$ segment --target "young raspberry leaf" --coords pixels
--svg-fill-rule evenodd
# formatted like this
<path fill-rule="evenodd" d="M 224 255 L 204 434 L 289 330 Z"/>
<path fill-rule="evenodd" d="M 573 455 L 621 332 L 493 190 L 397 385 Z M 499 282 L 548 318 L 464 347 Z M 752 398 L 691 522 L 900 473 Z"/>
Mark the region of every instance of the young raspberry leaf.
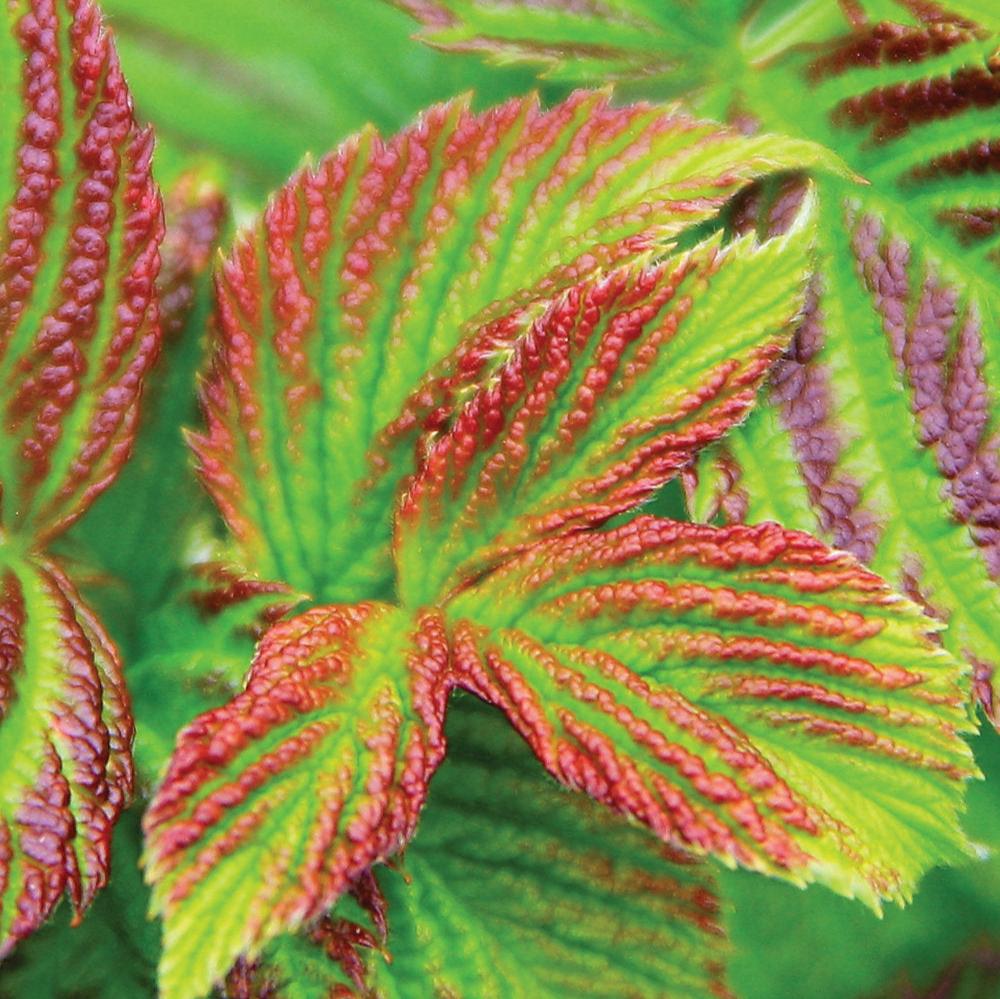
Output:
<path fill-rule="evenodd" d="M 918 877 L 933 864 L 961 859 L 966 846 L 957 826 L 966 777 L 973 772 L 971 753 L 958 734 L 970 729 L 959 665 L 927 635 L 933 623 L 848 555 L 832 551 L 807 535 L 788 532 L 776 525 L 722 529 L 642 517 L 610 532 L 584 532 L 534 546 L 461 594 L 447 608 L 461 683 L 506 711 L 548 770 L 564 782 L 647 824 L 667 841 L 802 883 L 815 879 L 876 906 L 881 898 L 907 900 Z"/>
<path fill-rule="evenodd" d="M 542 313 L 524 308 L 489 324 L 463 345 L 441 376 L 436 395 L 460 401 L 448 423 L 430 436 L 419 472 L 402 502 L 397 518 L 399 587 L 402 599 L 414 606 L 436 600 L 533 540 L 600 523 L 641 503 L 692 460 L 695 453 L 744 418 L 768 369 L 787 345 L 800 310 L 811 261 L 811 211 L 805 208 L 787 235 L 761 245 L 752 237 L 724 247 L 720 236 L 655 266 L 629 266 L 572 286 Z"/>
<path fill-rule="evenodd" d="M 111 489 L 102 495 L 66 539 L 66 545 L 75 544 L 77 558 L 97 567 L 128 599 L 127 626 L 117 628 L 116 637 L 128 654 L 136 633 L 145 616 L 162 606 L 168 582 L 180 573 L 180 552 L 189 546 L 187 535 L 195 517 L 211 515 L 211 505 L 190 469 L 190 455 L 181 429 L 197 422 L 196 377 L 205 355 L 205 332 L 211 307 L 211 267 L 228 214 L 227 204 L 207 167 L 184 173 L 164 194 L 166 232 L 160 249 L 162 264 L 157 282 L 163 349 L 161 358 L 146 380 L 143 392 L 143 416 L 134 453 Z"/>
<path fill-rule="evenodd" d="M 0 17 L 0 365 L 0 404 L 4 425 L 0 454 L 4 528 L 42 542 L 69 526 L 113 479 L 128 455 L 135 428 L 142 378 L 156 356 L 159 338 L 154 290 L 162 225 L 159 196 L 150 176 L 151 132 L 137 130 L 130 99 L 109 34 L 104 31 L 97 8 L 88 0 L 11 0 Z"/>
<path fill-rule="evenodd" d="M 395 853 L 412 834 L 430 777 L 444 754 L 443 719 L 447 689 L 448 648 L 440 615 L 429 611 L 414 617 L 384 604 L 319 607 L 274 626 L 259 644 L 245 692 L 224 706 L 199 717 L 182 731 L 164 781 L 145 816 L 147 879 L 154 885 L 153 906 L 164 918 L 164 950 L 159 983 L 165 999 L 187 999 L 205 994 L 241 954 L 253 959 L 268 940 L 321 915 L 374 862 Z"/>
<path fill-rule="evenodd" d="M 0 770 L 0 960 L 47 919 L 66 892 L 78 918 L 108 879 L 113 824 L 132 792 L 132 720 L 117 653 L 93 615 L 55 564 L 8 558 L 0 571 Z"/>
<path fill-rule="evenodd" d="M 419 996 L 502 996 L 514 999 L 563 999 L 567 997 L 657 996 L 687 999 L 727 996 L 722 965 L 727 950 L 720 925 L 714 883 L 708 871 L 580 796 L 567 794 L 547 778 L 501 715 L 481 705 L 457 701 L 449 712 L 449 755 L 435 780 L 419 831 L 398 867 L 377 872 L 387 900 L 388 936 L 383 952 L 368 950 L 371 986 L 385 999 Z"/>
<path fill-rule="evenodd" d="M 425 373 L 453 351 L 464 334 L 519 308 L 547 300 L 589 275 L 666 249 L 693 226 L 714 219 L 721 206 L 753 179 L 777 170 L 831 162 L 817 147 L 773 137 L 751 139 L 650 106 L 612 108 L 605 94 L 578 94 L 547 112 L 527 98 L 473 116 L 464 100 L 430 109 L 415 126 L 386 141 L 367 131 L 294 178 L 274 198 L 259 224 L 240 238 L 219 279 L 216 358 L 203 395 L 208 429 L 193 440 L 203 479 L 241 546 L 247 569 L 330 602 L 391 594 L 391 511 L 399 480 L 412 470 L 413 445 L 425 415 L 425 399 L 411 395 Z"/>
<path fill-rule="evenodd" d="M 791 359 L 779 374 L 770 398 L 733 437 L 729 449 L 704 466 L 695 512 L 757 522 L 770 519 L 807 529 L 852 552 L 950 626 L 942 636 L 947 648 L 976 669 L 982 698 L 999 721 L 1000 707 L 987 681 L 1000 659 L 1000 399 L 1000 129 L 1000 6 L 981 2 L 914 3 L 909 0 L 854 0 L 850 3 L 714 2 L 679 5 L 647 0 L 508 0 L 398 0 L 423 20 L 434 44 L 538 61 L 565 77 L 589 83 L 612 75 L 631 78 L 630 93 L 686 93 L 697 111 L 826 144 L 871 183 L 848 188 L 830 173 L 817 178 L 822 208 L 820 257 L 809 310 Z M 787 201 L 781 192 L 761 205 L 766 227 Z"/>

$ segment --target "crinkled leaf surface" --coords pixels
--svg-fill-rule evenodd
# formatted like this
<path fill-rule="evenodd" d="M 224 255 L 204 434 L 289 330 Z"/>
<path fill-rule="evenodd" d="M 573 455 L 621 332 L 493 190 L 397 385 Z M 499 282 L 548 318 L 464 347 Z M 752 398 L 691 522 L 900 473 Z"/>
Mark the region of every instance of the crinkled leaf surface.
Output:
<path fill-rule="evenodd" d="M 156 995 L 156 966 L 159 947 L 159 926 L 146 918 L 148 894 L 138 867 L 142 841 L 138 809 L 129 809 L 116 824 L 113 841 L 114 866 L 109 882 L 96 899 L 80 925 L 74 925 L 66 911 L 62 910 L 0 966 L 0 999 L 82 999 L 140 999 Z"/>
<path fill-rule="evenodd" d="M 907 899 L 918 876 L 937 862 L 958 860 L 965 847 L 956 820 L 972 755 L 958 733 L 969 729 L 959 665 L 928 636 L 929 619 L 848 555 L 831 551 L 812 538 L 771 525 L 722 529 L 642 517 L 609 532 L 584 532 L 534 546 L 458 596 L 447 607 L 463 684 L 504 709 L 550 771 L 564 782 L 649 825 L 664 839 L 802 883 L 813 878 L 877 906 L 879 898 Z"/>
<path fill-rule="evenodd" d="M 431 776 L 444 753 L 443 723 L 448 655 L 441 617 L 430 611 L 414 617 L 387 605 L 368 603 L 347 607 L 318 607 L 273 627 L 259 644 L 246 690 L 227 705 L 201 716 L 182 731 L 166 776 L 145 817 L 147 878 L 154 883 L 154 906 L 166 919 L 160 982 L 163 996 L 179 999 L 203 995 L 242 953 L 252 958 L 269 938 L 319 916 L 375 861 L 396 852 L 411 835 Z"/>
<path fill-rule="evenodd" d="M 643 502 L 692 459 L 693 455 L 745 417 L 768 368 L 784 349 L 800 311 L 811 259 L 811 211 L 803 209 L 796 225 L 783 237 L 760 245 L 754 237 L 723 247 L 720 236 L 656 267 L 625 267 L 573 286 L 538 317 L 530 308 L 491 322 L 463 344 L 442 375 L 435 394 L 460 401 L 452 417 L 426 441 L 420 470 L 397 515 L 401 599 L 414 604 L 440 597 L 530 541 L 600 523 Z"/>
<path fill-rule="evenodd" d="M 162 265 L 157 279 L 163 342 L 162 357 L 146 378 L 143 391 L 143 412 L 133 455 L 115 482 L 65 538 L 65 550 L 99 577 L 101 587 L 93 587 L 119 644 L 130 661 L 139 653 L 136 644 L 143 620 L 161 606 L 173 577 L 179 574 L 193 522 L 211 512 L 211 505 L 198 485 L 181 429 L 197 422 L 196 374 L 203 361 L 206 348 L 205 332 L 212 303 L 210 269 L 229 210 L 212 172 L 207 166 L 183 174 L 164 194 L 166 233 L 161 248 Z"/>
<path fill-rule="evenodd" d="M 399 480 L 411 468 L 415 437 L 439 406 L 433 376 L 415 393 L 425 373 L 452 352 L 463 335 L 518 308 L 541 310 L 552 296 L 598 270 L 665 251 L 694 225 L 714 219 L 721 206 L 751 180 L 776 170 L 829 162 L 814 146 L 769 137 L 750 139 L 648 105 L 613 109 L 602 94 L 580 94 L 547 112 L 529 98 L 474 116 L 463 101 L 433 108 L 413 127 L 386 141 L 367 131 L 299 175 L 276 195 L 259 224 L 241 237 L 220 275 L 218 294 L 219 327 L 214 366 L 203 394 L 209 429 L 194 440 L 203 479 L 240 544 L 247 569 L 328 601 L 388 595 L 392 591 L 391 505 Z"/>
<path fill-rule="evenodd" d="M 416 836 L 397 869 L 380 869 L 378 876 L 386 897 L 389 932 L 385 952 L 370 952 L 371 984 L 383 999 L 438 995 L 532 999 L 562 999 L 566 997 L 674 996 L 689 999 L 726 995 L 721 964 L 725 952 L 712 880 L 705 868 L 660 845 L 642 830 L 631 828 L 582 796 L 568 794 L 548 779 L 500 715 L 463 699 L 454 704 L 449 715 L 449 755 L 433 785 L 429 805 Z"/>
<path fill-rule="evenodd" d="M 403 3 L 426 21 L 429 38 L 440 45 L 487 51 L 502 59 L 539 59 L 564 77 L 591 82 L 614 76 L 631 78 L 631 93 L 695 91 L 696 106 L 718 116 L 828 144 L 871 184 L 847 190 L 837 177 L 821 177 L 820 259 L 808 313 L 792 357 L 776 379 L 771 399 L 702 471 L 696 514 L 757 521 L 772 518 L 813 531 L 850 550 L 951 625 L 943 637 L 948 648 L 987 674 L 1000 660 L 996 623 L 1000 614 L 1000 460 L 997 416 L 1000 228 L 998 105 L 1000 101 L 1000 22 L 995 5 L 965 0 L 944 5 L 878 1 L 857 3 L 665 4 L 644 0 L 619 0 L 492 3 L 488 0 L 411 0 Z M 785 197 L 779 190 L 759 207 L 764 226 L 780 225 Z"/>
<path fill-rule="evenodd" d="M 159 337 L 154 290 L 162 225 L 159 197 L 149 175 L 152 134 L 136 129 L 129 95 L 109 37 L 104 33 L 97 9 L 87 0 L 16 0 L 5 5 L 0 42 L 0 399 L 5 430 L 0 446 L 4 528 L 39 540 L 63 530 L 109 484 L 127 456 L 134 432 L 142 377 L 156 356 Z"/>
<path fill-rule="evenodd" d="M 65 892 L 79 915 L 108 879 L 112 828 L 132 789 L 131 745 L 133 726 L 117 652 L 62 572 L 52 563 L 6 557 L 3 562 L 0 595 L 0 905 L 0 960 L 49 916 Z"/>

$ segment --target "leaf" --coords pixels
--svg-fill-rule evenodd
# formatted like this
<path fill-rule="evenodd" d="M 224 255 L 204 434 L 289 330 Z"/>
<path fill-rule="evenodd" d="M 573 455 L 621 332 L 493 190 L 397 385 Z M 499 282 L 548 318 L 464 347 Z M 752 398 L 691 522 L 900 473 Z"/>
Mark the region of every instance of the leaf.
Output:
<path fill-rule="evenodd" d="M 152 135 L 135 127 L 130 100 L 109 35 L 103 31 L 98 10 L 88 1 L 54 4 L 41 0 L 15 0 L 5 5 L 0 43 L 1 162 L 5 164 L 0 183 L 0 396 L 5 432 L 0 443 L 4 525 L 21 536 L 44 541 L 66 528 L 113 479 L 128 455 L 135 429 L 141 381 L 156 355 L 159 340 L 154 289 L 162 229 L 160 199 L 149 174 Z"/>
<path fill-rule="evenodd" d="M 945 5 L 869 0 L 849 3 L 669 4 L 640 0 L 489 3 L 485 0 L 418 0 L 413 4 L 435 44 L 485 51 L 501 59 L 529 57 L 557 67 L 561 76 L 591 83 L 612 74 L 631 76 L 630 94 L 689 92 L 698 111 L 829 145 L 871 183 L 861 189 L 827 173 L 820 177 L 820 254 L 810 307 L 789 362 L 775 379 L 768 407 L 759 407 L 743 429 L 701 464 L 694 514 L 757 522 L 770 519 L 811 530 L 855 554 L 950 625 L 942 637 L 949 650 L 975 667 L 982 699 L 998 714 L 988 679 L 1000 661 L 1000 452 L 998 409 L 1000 318 L 1000 202 L 997 107 L 1000 102 L 1000 21 L 994 4 L 963 0 Z M 762 231 L 779 228 L 789 191 L 774 187 L 757 206 Z"/>
<path fill-rule="evenodd" d="M 100 589 L 117 588 L 126 607 L 121 614 L 107 616 L 108 624 L 120 623 L 116 636 L 130 660 L 135 658 L 136 633 L 143 619 L 162 604 L 172 577 L 178 575 L 192 519 L 211 509 L 192 471 L 182 429 L 197 419 L 196 374 L 205 354 L 205 331 L 211 304 L 210 268 L 229 209 L 207 166 L 187 173 L 165 193 L 166 233 L 161 249 L 163 262 L 157 283 L 163 336 L 163 356 L 146 380 L 143 393 L 143 417 L 133 455 L 112 487 L 97 502 L 66 539 L 66 549 L 100 577 Z"/>
<path fill-rule="evenodd" d="M 522 309 L 489 324 L 463 343 L 434 390 L 437 397 L 460 400 L 451 419 L 431 436 L 419 471 L 396 516 L 401 599 L 415 606 L 440 598 L 533 540 L 598 524 L 645 501 L 705 446 L 744 418 L 767 371 L 787 345 L 799 313 L 810 265 L 810 210 L 803 210 L 795 227 L 784 238 L 760 245 L 752 237 L 724 247 L 718 237 L 657 266 L 629 266 L 574 285 L 538 316 L 534 309 Z"/>
<path fill-rule="evenodd" d="M 964 707 L 962 670 L 928 635 L 933 623 L 849 556 L 775 525 L 721 529 L 641 517 L 607 533 L 585 532 L 536 545 L 457 596 L 448 607 L 461 683 L 505 710 L 549 771 L 565 783 L 646 824 L 667 841 L 800 883 L 817 880 L 877 907 L 879 898 L 907 900 L 919 875 L 937 863 L 960 860 L 967 850 L 956 821 L 973 760 L 959 733 L 973 728 Z"/>
<path fill-rule="evenodd" d="M 369 950 L 373 989 L 384 998 L 439 995 L 541 999 L 624 996 L 699 997 L 727 996 L 720 959 L 726 954 L 712 878 L 706 869 L 623 823 L 583 797 L 567 794 L 546 778 L 507 724 L 494 711 L 458 700 L 449 714 L 449 755 L 436 780 L 418 833 L 398 869 L 382 869 L 378 876 L 386 895 L 389 931 L 386 956 Z"/>
<path fill-rule="evenodd" d="M 117 653 L 95 618 L 58 567 L 50 561 L 19 559 L 8 553 L 3 566 L 0 599 L 0 775 L 0 960 L 50 916 L 65 891 L 78 919 L 108 878 L 112 827 L 132 792 L 132 720 Z"/>
<path fill-rule="evenodd" d="M 572 0 L 508 0 L 388 0 L 420 20 L 425 27 L 422 37 L 434 46 L 455 51 L 483 53 L 497 64 L 521 61 L 542 64 L 547 78 L 593 84 L 594 80 L 648 78 L 669 74 L 675 94 L 699 82 L 702 61 L 716 58 L 720 42 L 732 43 L 740 6 L 728 0 L 705 0 L 700 4 L 670 5 L 654 0 L 598 0 L 582 5 Z"/>
<path fill-rule="evenodd" d="M 160 987 L 164 999 L 186 999 L 206 993 L 242 953 L 252 960 L 269 939 L 321 915 L 370 864 L 397 851 L 411 835 L 431 776 L 445 751 L 442 727 L 446 694 L 447 645 L 439 614 L 428 611 L 415 618 L 387 605 L 369 603 L 348 607 L 318 607 L 273 627 L 259 644 L 245 692 L 228 704 L 199 717 L 182 732 L 167 774 L 145 817 L 147 880 L 154 885 L 153 906 L 165 921 Z"/>
<path fill-rule="evenodd" d="M 215 363 L 204 391 L 208 431 L 193 438 L 203 480 L 239 542 L 247 570 L 328 601 L 392 595 L 391 513 L 398 482 L 411 468 L 415 441 L 434 399 L 413 390 L 428 371 L 452 352 L 463 335 L 517 308 L 543 307 L 554 295 L 604 268 L 666 251 L 697 224 L 711 221 L 730 197 L 754 178 L 785 168 L 837 165 L 817 148 L 770 137 L 752 140 L 649 106 L 612 109 L 605 94 L 580 94 L 545 113 L 534 99 L 516 100 L 477 117 L 462 100 L 430 109 L 416 125 L 385 142 L 369 130 L 291 180 L 274 198 L 260 223 L 241 237 L 220 275 Z"/>
<path fill-rule="evenodd" d="M 0 999 L 23 999 L 28 996 L 49 999 L 127 999 L 155 995 L 155 976 L 159 942 L 159 926 L 145 919 L 148 895 L 137 866 L 142 843 L 137 809 L 130 809 L 116 823 L 113 843 L 114 869 L 107 887 L 99 894 L 80 926 L 74 926 L 63 910 L 38 933 L 19 947 L 13 956 L 0 967 Z"/>

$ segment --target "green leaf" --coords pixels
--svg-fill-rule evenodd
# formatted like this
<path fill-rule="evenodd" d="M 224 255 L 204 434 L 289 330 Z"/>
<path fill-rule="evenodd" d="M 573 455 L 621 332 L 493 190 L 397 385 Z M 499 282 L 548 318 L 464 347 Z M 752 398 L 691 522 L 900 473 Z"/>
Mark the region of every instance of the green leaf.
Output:
<path fill-rule="evenodd" d="M 712 221 L 725 203 L 751 180 L 784 168 L 836 165 L 817 148 L 771 137 L 750 139 L 646 105 L 614 110 L 604 94 L 579 94 L 546 113 L 533 99 L 512 102 L 481 115 L 472 115 L 463 100 L 430 109 L 416 125 L 385 142 L 369 130 L 294 179 L 274 197 L 260 224 L 242 235 L 221 273 L 218 297 L 219 334 L 204 397 L 209 429 L 194 439 L 203 479 L 240 544 L 246 568 L 329 601 L 392 595 L 393 575 L 390 551 L 392 505 L 400 479 L 411 470 L 415 440 L 436 403 L 433 377 L 414 393 L 424 375 L 453 351 L 463 335 L 517 308 L 539 309 L 566 288 L 605 268 L 667 251 L 697 224 Z"/>
<path fill-rule="evenodd" d="M 446 611 L 454 637 L 456 662 L 463 684 L 504 709 L 550 772 L 560 780 L 645 823 L 667 841 L 800 883 L 816 880 L 877 907 L 880 898 L 907 900 L 918 877 L 934 864 L 960 860 L 967 849 L 957 824 L 972 755 L 958 734 L 970 729 L 961 668 L 927 635 L 933 623 L 849 556 L 774 525 L 721 529 L 642 517 L 607 533 L 586 532 L 538 544 L 455 597 Z"/>
<path fill-rule="evenodd" d="M 44 541 L 66 528 L 113 479 L 129 453 L 136 422 L 141 383 L 158 350 L 159 336 L 154 288 L 162 230 L 160 198 L 149 174 L 152 135 L 135 127 L 130 98 L 109 36 L 103 29 L 97 9 L 89 2 L 52 4 L 15 0 L 5 5 L 0 33 L 0 274 L 0 403 L 4 425 L 0 454 L 4 529 L 35 541 Z"/>
<path fill-rule="evenodd" d="M 417 835 L 397 869 L 380 869 L 378 876 L 386 897 L 389 933 L 384 953 L 370 950 L 371 984 L 383 999 L 437 995 L 531 999 L 582 997 L 658 996 L 691 999 L 726 995 L 721 962 L 725 954 L 712 878 L 704 867 L 661 845 L 643 831 L 628 826 L 582 796 L 568 794 L 541 773 L 531 755 L 499 714 L 462 698 L 452 706 L 449 717 L 449 755 L 436 779 Z"/>
<path fill-rule="evenodd" d="M 8 552 L 3 563 L 0 596 L 0 891 L 0 960 L 50 916 L 66 892 L 78 917 L 107 881 L 113 824 L 132 793 L 132 720 L 117 653 L 95 618 L 58 567 L 49 561 L 20 559 Z"/>
<path fill-rule="evenodd" d="M 629 266 L 573 286 L 539 315 L 537 308 L 523 308 L 487 325 L 463 343 L 440 375 L 434 395 L 456 402 L 450 419 L 430 435 L 418 473 L 397 514 L 397 558 L 401 599 L 414 606 L 440 598 L 532 541 L 603 522 L 642 503 L 690 461 L 694 454 L 744 418 L 769 367 L 786 347 L 799 314 L 810 266 L 811 210 L 807 207 L 787 235 L 762 245 L 751 237 L 724 247 L 720 235 L 658 265 Z"/>
<path fill-rule="evenodd" d="M 554 0 L 541 4 L 528 0 L 498 3 L 493 0 L 389 0 L 422 21 L 426 28 L 422 37 L 434 46 L 461 52 L 481 52 L 498 64 L 519 61 L 541 63 L 546 77 L 591 84 L 598 80 L 659 77 L 668 74 L 672 90 L 678 94 L 700 82 L 705 59 L 715 60 L 720 43 L 733 42 L 741 8 L 731 0 L 705 0 L 697 4 L 674 5 L 657 0 L 602 0 L 582 6 L 573 0 Z"/>
<path fill-rule="evenodd" d="M 245 693 L 197 719 L 182 732 L 167 774 L 145 817 L 147 879 L 154 885 L 153 908 L 164 917 L 164 951 L 159 978 L 163 999 L 192 999 L 207 992 L 242 953 L 252 960 L 268 940 L 321 915 L 372 863 L 396 852 L 411 835 L 431 776 L 444 754 L 443 717 L 446 695 L 447 645 L 439 615 L 429 611 L 412 618 L 396 608 L 370 603 L 347 607 L 318 607 L 273 627 L 259 644 Z"/>
<path fill-rule="evenodd" d="M 483 0 L 412 2 L 436 43 L 558 64 L 561 75 L 592 83 L 610 72 L 631 76 L 630 93 L 690 92 L 697 110 L 831 146 L 870 184 L 848 188 L 832 174 L 818 178 L 822 210 L 820 256 L 811 307 L 790 360 L 777 376 L 771 398 L 727 444 L 704 462 L 692 511 L 698 516 L 755 522 L 772 519 L 813 530 L 857 555 L 950 625 L 942 637 L 947 647 L 987 678 L 1000 662 L 1000 443 L 997 401 L 1000 382 L 1000 200 L 997 111 L 1000 100 L 1000 19 L 993 4 L 962 1 L 939 6 L 884 1 L 855 3 L 664 4 L 634 0 L 608 0 L 583 7 L 572 0 L 494 4 Z M 781 226 L 781 191 L 757 205 L 762 230 Z M 987 683 L 982 697 L 994 703 Z"/>

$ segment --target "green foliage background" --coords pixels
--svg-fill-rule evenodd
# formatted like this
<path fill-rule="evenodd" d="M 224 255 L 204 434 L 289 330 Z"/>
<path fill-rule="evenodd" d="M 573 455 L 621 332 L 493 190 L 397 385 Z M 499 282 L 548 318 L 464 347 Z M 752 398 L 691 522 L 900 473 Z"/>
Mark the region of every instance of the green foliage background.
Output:
<path fill-rule="evenodd" d="M 424 106 L 470 89 L 479 108 L 538 87 L 531 67 L 489 67 L 473 56 L 443 55 L 411 39 L 413 24 L 404 14 L 377 0 L 283 0 L 282 4 L 233 0 L 103 0 L 141 118 L 152 123 L 158 134 L 157 179 L 166 190 L 181 172 L 195 165 L 227 192 L 237 224 L 259 210 L 267 192 L 283 182 L 305 155 L 322 153 L 370 120 L 388 133 L 404 125 Z M 180 426 L 194 421 L 194 373 L 203 352 L 208 283 L 183 337 L 172 345 L 158 374 L 166 404 L 147 420 L 131 468 L 65 543 L 67 555 L 91 578 L 88 591 L 123 650 L 137 711 L 139 764 L 147 781 L 155 777 L 179 725 L 235 688 L 249 659 L 250 639 L 234 636 L 230 620 L 209 630 L 177 598 L 189 559 L 212 548 L 220 534 L 210 506 L 197 490 L 180 445 Z M 968 963 L 960 995 L 1000 996 L 1000 980 L 981 965 L 1000 962 L 1000 854 L 990 860 L 929 875 L 911 908 L 888 911 L 883 919 L 820 888 L 805 892 L 746 873 L 722 874 L 734 951 L 730 965 L 731 986 L 746 999 L 803 995 L 834 999 L 880 999 L 929 989 L 955 961 Z M 67 909 L 0 970 L 0 998 L 94 996 L 120 999 L 153 993 L 159 933 L 144 917 L 148 897 L 137 870 L 139 839 L 136 815 L 129 815 L 118 830 L 112 883 L 81 927 L 70 929 Z M 974 746 L 988 781 L 971 787 L 968 831 L 986 850 L 1000 851 L 1000 738 L 986 729 Z M 137 504 L 133 490 L 139 479 L 157 484 Z M 545 84 L 542 96 L 554 100 L 567 92 L 562 84 Z M 664 511 L 677 515 L 677 496 L 663 499 Z"/>

